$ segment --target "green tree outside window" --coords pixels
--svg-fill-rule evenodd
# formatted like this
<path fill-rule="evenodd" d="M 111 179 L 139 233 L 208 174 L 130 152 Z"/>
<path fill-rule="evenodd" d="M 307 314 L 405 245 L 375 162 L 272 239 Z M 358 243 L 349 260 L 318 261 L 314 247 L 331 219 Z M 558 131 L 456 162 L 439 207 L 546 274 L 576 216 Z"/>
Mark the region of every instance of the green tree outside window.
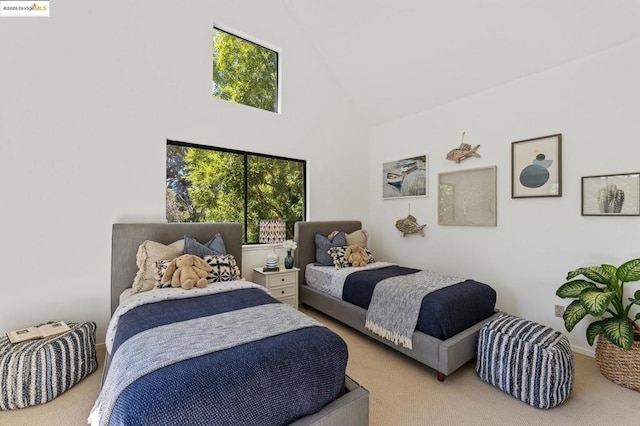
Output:
<path fill-rule="evenodd" d="M 278 112 L 278 53 L 274 51 L 214 27 L 213 32 L 213 97 L 234 102 L 273 112 Z"/>
<path fill-rule="evenodd" d="M 257 243 L 259 238 L 259 222 L 264 219 L 283 219 L 287 225 L 287 238 L 293 238 L 293 226 L 296 221 L 304 220 L 305 206 L 305 161 L 215 148 L 172 141 L 167 142 L 166 215 L 168 222 L 225 222 L 232 221 L 244 224 L 245 241 L 249 243 Z"/>

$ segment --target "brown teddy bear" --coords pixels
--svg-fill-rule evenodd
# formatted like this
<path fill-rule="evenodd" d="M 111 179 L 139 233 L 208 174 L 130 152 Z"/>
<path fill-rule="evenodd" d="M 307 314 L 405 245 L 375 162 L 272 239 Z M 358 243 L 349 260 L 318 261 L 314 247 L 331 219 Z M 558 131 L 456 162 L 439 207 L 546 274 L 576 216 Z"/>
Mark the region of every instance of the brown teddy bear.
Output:
<path fill-rule="evenodd" d="M 365 266 L 369 261 L 369 256 L 363 247 L 357 244 L 352 244 L 354 245 L 349 245 L 345 251 L 345 259 L 355 267 L 361 266 Z"/>
<path fill-rule="evenodd" d="M 208 283 L 207 276 L 212 269 L 203 259 L 195 255 L 185 254 L 172 260 L 167 269 L 162 279 L 162 283 L 167 283 L 171 281 L 171 287 L 181 287 L 185 289 L 190 289 L 196 286 L 200 288 L 206 287 Z"/>

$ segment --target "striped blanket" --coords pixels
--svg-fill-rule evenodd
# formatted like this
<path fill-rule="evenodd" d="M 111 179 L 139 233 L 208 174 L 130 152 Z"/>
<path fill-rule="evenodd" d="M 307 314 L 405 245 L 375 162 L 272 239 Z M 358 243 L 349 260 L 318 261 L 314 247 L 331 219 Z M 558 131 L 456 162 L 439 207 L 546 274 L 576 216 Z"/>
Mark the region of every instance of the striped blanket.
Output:
<path fill-rule="evenodd" d="M 301 417 L 314 413 L 343 393 L 347 354 L 346 344 L 333 332 L 287 305 L 278 302 L 261 288 L 242 288 L 223 292 L 142 304 L 119 316 L 111 353 L 111 360 L 102 390 L 88 420 L 93 424 L 154 424 L 171 425 L 222 424 L 262 425 L 267 424 L 288 424 Z M 166 294 L 163 289 L 158 295 L 163 299 Z"/>
<path fill-rule="evenodd" d="M 236 281 L 222 282 L 202 288 L 194 288 L 189 290 L 185 290 L 181 288 L 164 288 L 160 291 L 151 291 L 135 293 L 126 297 L 122 297 L 118 306 L 113 314 L 108 326 L 105 341 L 107 352 L 112 355 L 114 351 L 114 344 L 120 318 L 136 308 L 141 306 L 165 301 L 195 298 L 207 295 L 223 293 L 229 292 L 241 289 L 256 289 L 267 292 L 266 288 L 257 284 L 248 281 L 240 280 L 234 280 Z"/>

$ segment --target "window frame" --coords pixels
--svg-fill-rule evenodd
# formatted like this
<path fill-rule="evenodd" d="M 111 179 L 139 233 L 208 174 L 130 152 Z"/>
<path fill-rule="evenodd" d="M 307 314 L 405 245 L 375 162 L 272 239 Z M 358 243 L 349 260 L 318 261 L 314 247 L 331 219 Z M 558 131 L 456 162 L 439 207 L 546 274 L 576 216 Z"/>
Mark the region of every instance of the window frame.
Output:
<path fill-rule="evenodd" d="M 302 221 L 306 221 L 307 209 L 307 161 L 300 159 L 261 153 L 240 150 L 222 147 L 216 147 L 167 139 L 167 145 L 179 146 L 189 148 L 203 149 L 211 151 L 221 152 L 239 155 L 243 156 L 243 179 L 244 197 L 243 201 L 244 207 L 243 217 L 244 223 L 242 223 L 243 235 L 243 245 L 264 245 L 258 242 L 248 242 L 248 215 L 247 196 L 249 191 L 248 180 L 248 157 L 251 156 L 277 160 L 290 161 L 300 163 L 302 167 L 302 182 L 303 192 Z M 165 165 L 165 182 L 166 180 L 166 163 Z M 166 201 L 165 203 L 165 218 L 166 216 Z M 165 149 L 165 164 L 166 162 L 166 151 Z"/>
<path fill-rule="evenodd" d="M 281 92 L 282 74 L 282 49 L 272 44 L 246 34 L 241 31 L 222 25 L 214 23 L 212 27 L 212 35 L 215 30 L 221 31 L 245 41 L 275 53 L 277 58 L 276 83 L 276 110 L 274 111 L 264 109 L 250 105 L 234 102 L 219 98 L 212 94 L 212 96 L 216 99 L 250 107 L 262 111 L 278 114 L 282 114 L 282 96 Z"/>

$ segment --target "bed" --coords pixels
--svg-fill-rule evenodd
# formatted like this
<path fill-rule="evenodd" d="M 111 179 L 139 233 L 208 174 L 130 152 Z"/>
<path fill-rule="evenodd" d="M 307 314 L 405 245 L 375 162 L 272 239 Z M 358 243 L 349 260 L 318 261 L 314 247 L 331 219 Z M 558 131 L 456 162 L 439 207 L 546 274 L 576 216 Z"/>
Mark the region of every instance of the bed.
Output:
<path fill-rule="evenodd" d="M 337 230 L 352 233 L 362 228 L 361 221 L 347 221 L 328 221 L 296 222 L 294 229 L 294 239 L 298 246 L 296 253 L 296 265 L 299 269 L 299 292 L 300 302 L 332 317 L 414 359 L 435 370 L 439 381 L 443 381 L 446 377 L 476 356 L 477 342 L 480 329 L 485 323 L 499 315 L 493 307 L 486 312 L 486 317 L 468 320 L 469 324 L 458 330 L 452 335 L 441 338 L 416 330 L 411 337 L 412 348 L 404 347 L 374 333 L 364 326 L 367 316 L 367 309 L 345 301 L 337 295 L 331 295 L 309 285 L 306 280 L 307 266 L 316 262 L 315 234 L 327 235 Z M 445 289 L 426 296 L 440 295 Z M 474 303 L 470 301 L 467 306 L 473 307 Z"/>
<path fill-rule="evenodd" d="M 309 317 L 274 299 L 258 285 L 241 280 L 210 284 L 204 289 L 156 289 L 121 300 L 121 294 L 130 287 L 137 272 L 136 255 L 142 242 L 149 240 L 167 245 L 188 235 L 203 243 L 217 233 L 222 237 L 227 253 L 234 256 L 239 267 L 242 260 L 241 224 L 235 223 L 201 223 L 146 224 L 114 224 L 112 232 L 111 298 L 112 319 L 106 341 L 108 350 L 101 391 L 89 419 L 92 424 L 223 424 L 368 425 L 368 392 L 345 375 L 346 359 L 342 360 L 342 345 L 346 346 L 341 338 Z M 160 298 L 149 304 L 142 299 Z M 126 305 L 132 305 L 131 310 L 122 309 Z M 132 304 L 132 299 L 142 300 Z M 260 329 L 267 330 L 264 336 Z"/>

